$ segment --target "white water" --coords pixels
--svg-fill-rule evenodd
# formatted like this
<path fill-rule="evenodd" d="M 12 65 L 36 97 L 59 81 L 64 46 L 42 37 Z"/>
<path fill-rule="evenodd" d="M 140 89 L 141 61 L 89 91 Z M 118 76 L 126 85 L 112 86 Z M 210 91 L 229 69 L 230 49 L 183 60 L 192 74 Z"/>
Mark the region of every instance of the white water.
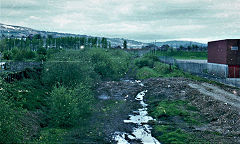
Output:
<path fill-rule="evenodd" d="M 145 144 L 145 143 L 150 144 L 160 144 L 157 139 L 153 138 L 151 134 L 151 130 L 152 128 L 147 124 L 149 120 L 153 120 L 154 119 L 150 116 L 148 116 L 147 108 L 147 104 L 145 103 L 144 103 L 143 99 L 147 90 L 146 90 L 139 93 L 138 94 L 135 99 L 135 100 L 139 101 L 143 108 L 136 110 L 138 111 L 133 111 L 134 114 L 133 115 L 129 115 L 130 118 L 128 120 L 124 120 L 124 123 L 129 124 L 127 123 L 132 123 L 136 124 L 136 127 L 133 128 L 133 132 L 130 134 L 123 132 L 115 132 L 113 136 L 113 139 L 119 144 L 129 144 L 129 140 L 138 140 Z M 135 81 L 141 86 L 143 86 L 143 84 L 139 81 Z"/>
<path fill-rule="evenodd" d="M 3 70 L 4 68 L 4 64 L 7 62 L 0 62 L 0 70 Z"/>

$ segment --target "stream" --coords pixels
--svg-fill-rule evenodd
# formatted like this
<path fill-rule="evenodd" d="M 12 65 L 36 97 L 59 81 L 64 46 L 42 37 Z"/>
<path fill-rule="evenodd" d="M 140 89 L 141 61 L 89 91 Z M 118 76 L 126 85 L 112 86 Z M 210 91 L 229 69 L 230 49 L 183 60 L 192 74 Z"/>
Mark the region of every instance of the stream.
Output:
<path fill-rule="evenodd" d="M 152 136 L 151 131 L 152 128 L 147 124 L 149 120 L 153 120 L 154 119 L 150 116 L 148 116 L 147 108 L 148 104 L 144 103 L 143 98 L 144 100 L 144 97 L 147 92 L 147 90 L 145 90 L 141 92 L 136 95 L 135 100 L 139 101 L 142 107 L 136 111 L 133 111 L 133 114 L 129 115 L 129 119 L 125 120 L 124 121 L 125 124 L 133 124 L 137 125 L 133 128 L 133 132 L 131 134 L 124 132 L 115 132 L 113 136 L 113 139 L 119 144 L 128 144 L 132 141 L 141 141 L 142 143 L 153 144 L 160 144 L 160 143 L 157 139 Z M 140 82 L 142 81 L 134 81 L 136 82 L 141 86 L 145 86 Z"/>

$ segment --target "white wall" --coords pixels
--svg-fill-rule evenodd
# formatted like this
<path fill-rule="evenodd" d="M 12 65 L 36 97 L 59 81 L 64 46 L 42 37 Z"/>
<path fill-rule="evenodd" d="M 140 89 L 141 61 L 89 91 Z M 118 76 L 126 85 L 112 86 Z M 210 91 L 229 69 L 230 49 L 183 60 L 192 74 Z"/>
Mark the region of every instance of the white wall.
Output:
<path fill-rule="evenodd" d="M 228 65 L 223 64 L 209 63 L 208 62 L 207 67 L 208 73 L 211 74 L 221 77 L 227 78 L 228 76 Z"/>

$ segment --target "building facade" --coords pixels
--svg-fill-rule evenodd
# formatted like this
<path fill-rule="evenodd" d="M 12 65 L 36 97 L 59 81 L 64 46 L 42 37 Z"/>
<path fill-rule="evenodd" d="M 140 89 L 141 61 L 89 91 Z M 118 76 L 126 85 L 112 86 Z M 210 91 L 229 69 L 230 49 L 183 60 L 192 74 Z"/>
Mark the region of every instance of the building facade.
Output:
<path fill-rule="evenodd" d="M 208 70 L 209 72 L 217 75 L 226 77 L 231 78 L 239 78 L 240 76 L 240 39 L 227 39 L 225 40 L 213 41 L 208 43 Z"/>

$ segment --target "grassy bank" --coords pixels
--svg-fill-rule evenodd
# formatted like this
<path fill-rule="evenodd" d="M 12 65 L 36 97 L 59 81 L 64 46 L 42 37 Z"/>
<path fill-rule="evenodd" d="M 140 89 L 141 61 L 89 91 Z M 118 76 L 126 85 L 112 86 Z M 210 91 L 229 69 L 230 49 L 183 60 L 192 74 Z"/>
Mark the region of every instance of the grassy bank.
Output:
<path fill-rule="evenodd" d="M 193 59 L 206 60 L 207 58 L 207 52 L 193 52 L 181 51 L 177 51 L 173 50 L 175 51 L 157 51 L 156 54 L 158 56 L 167 56 L 172 57 L 176 59 Z"/>

